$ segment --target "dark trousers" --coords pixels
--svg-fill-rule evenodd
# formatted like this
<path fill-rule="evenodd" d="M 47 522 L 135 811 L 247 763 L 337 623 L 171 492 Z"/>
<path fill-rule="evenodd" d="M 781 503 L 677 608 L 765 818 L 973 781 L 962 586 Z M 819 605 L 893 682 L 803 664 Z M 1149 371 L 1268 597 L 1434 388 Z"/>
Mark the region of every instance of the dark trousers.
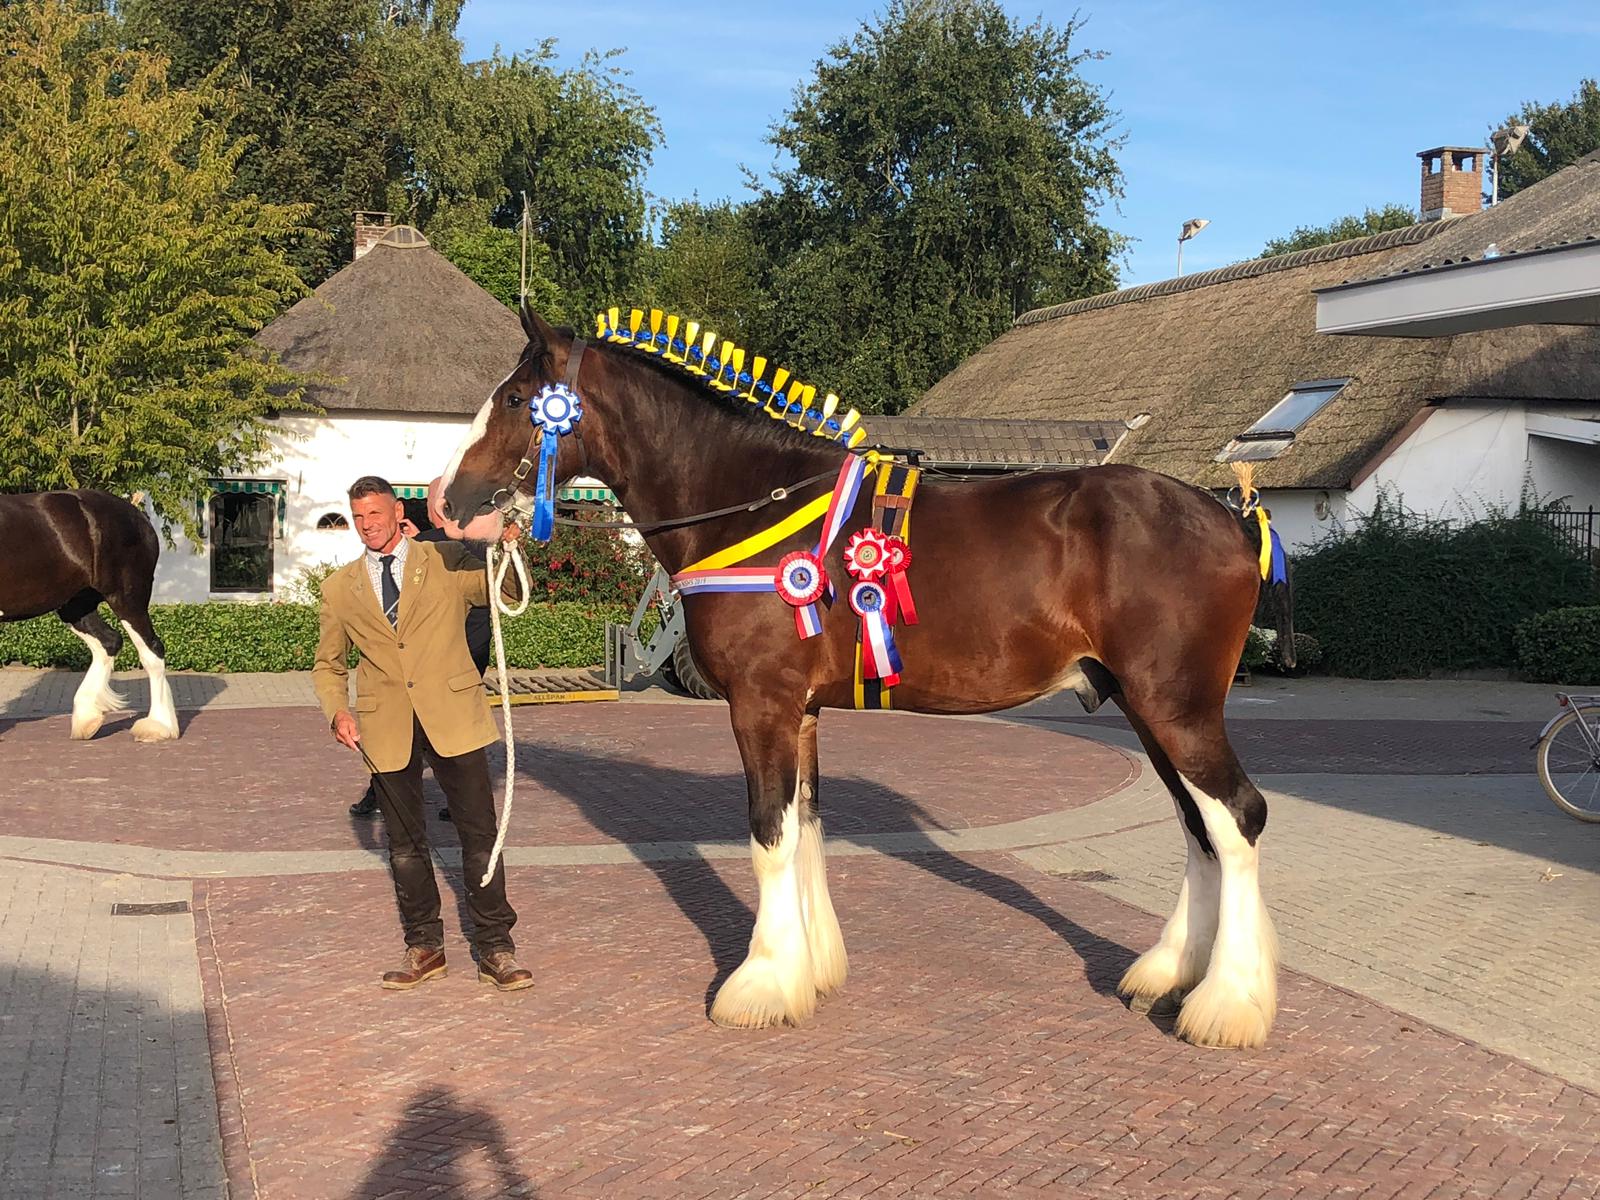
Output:
<path fill-rule="evenodd" d="M 387 831 L 398 906 L 408 946 L 434 948 L 443 946 L 441 908 L 426 834 L 422 785 L 424 764 L 430 765 L 446 797 L 461 843 L 468 912 L 474 926 L 473 942 L 480 955 L 515 949 L 509 932 L 518 918 L 506 898 L 504 863 L 500 863 L 487 886 L 478 886 L 491 854 L 496 832 L 496 819 L 485 751 L 481 749 L 455 757 L 444 757 L 434 751 L 420 722 L 415 720 L 411 758 L 403 770 L 376 774 L 374 780 Z"/>

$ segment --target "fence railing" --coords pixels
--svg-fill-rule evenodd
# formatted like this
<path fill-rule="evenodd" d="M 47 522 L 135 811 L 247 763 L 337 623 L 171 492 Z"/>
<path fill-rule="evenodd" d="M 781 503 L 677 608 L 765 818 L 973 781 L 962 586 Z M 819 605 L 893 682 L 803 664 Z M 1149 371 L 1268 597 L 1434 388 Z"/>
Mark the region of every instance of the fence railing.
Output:
<path fill-rule="evenodd" d="M 1530 515 L 1543 522 L 1573 545 L 1584 556 L 1591 567 L 1595 567 L 1600 560 L 1600 511 L 1592 508 L 1585 510 L 1550 509 L 1533 510 Z"/>

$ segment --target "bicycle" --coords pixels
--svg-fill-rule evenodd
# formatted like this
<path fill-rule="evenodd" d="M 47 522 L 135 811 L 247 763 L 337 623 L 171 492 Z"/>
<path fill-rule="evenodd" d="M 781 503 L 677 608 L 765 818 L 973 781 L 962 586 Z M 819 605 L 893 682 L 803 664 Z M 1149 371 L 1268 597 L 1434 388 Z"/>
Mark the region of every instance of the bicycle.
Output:
<path fill-rule="evenodd" d="M 1545 726 L 1535 743 L 1537 770 L 1541 783 L 1555 804 L 1574 818 L 1591 823 L 1600 823 L 1600 695 L 1555 694 L 1563 710 Z"/>

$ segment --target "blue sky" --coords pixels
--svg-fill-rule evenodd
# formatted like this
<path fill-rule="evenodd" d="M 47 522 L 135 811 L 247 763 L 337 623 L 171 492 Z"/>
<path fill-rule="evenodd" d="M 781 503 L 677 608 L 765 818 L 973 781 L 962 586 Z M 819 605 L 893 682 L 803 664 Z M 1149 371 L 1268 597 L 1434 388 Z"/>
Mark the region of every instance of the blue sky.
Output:
<path fill-rule="evenodd" d="M 1525 100 L 1568 100 L 1583 76 L 1600 74 L 1600 4 L 1593 0 L 1371 0 L 1223 3 L 1165 0 L 1087 0 L 1082 4 L 1006 4 L 1014 17 L 1064 24 L 1076 10 L 1086 21 L 1079 45 L 1108 53 L 1084 73 L 1109 91 L 1127 142 L 1119 157 L 1126 175 L 1126 196 L 1103 214 L 1109 226 L 1135 239 L 1121 272 L 1125 286 L 1173 275 L 1177 229 L 1190 216 L 1213 222 L 1184 249 L 1185 273 L 1254 257 L 1268 238 L 1392 201 L 1416 207 L 1419 189 L 1418 151 L 1442 144 L 1474 145 Z M 658 111 L 666 137 L 647 179 L 650 190 L 664 199 L 746 197 L 740 164 L 765 174 L 775 161 L 764 137 L 824 52 L 882 9 L 875 4 L 821 0 L 785 5 L 700 0 L 630 6 L 469 0 L 459 27 L 470 57 L 483 57 L 496 45 L 513 52 L 555 36 L 561 63 L 575 63 L 589 48 L 622 48 L 631 83 Z"/>

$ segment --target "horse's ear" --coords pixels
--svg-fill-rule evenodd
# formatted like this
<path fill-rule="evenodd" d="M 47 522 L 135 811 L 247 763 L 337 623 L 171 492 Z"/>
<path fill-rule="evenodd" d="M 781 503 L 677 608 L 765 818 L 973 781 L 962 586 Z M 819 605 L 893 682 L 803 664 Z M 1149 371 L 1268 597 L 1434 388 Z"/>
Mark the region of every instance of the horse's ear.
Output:
<path fill-rule="evenodd" d="M 525 298 L 521 305 L 519 314 L 522 326 L 529 343 L 529 349 L 537 355 L 547 354 L 556 345 L 559 339 L 555 329 L 529 307 Z"/>

